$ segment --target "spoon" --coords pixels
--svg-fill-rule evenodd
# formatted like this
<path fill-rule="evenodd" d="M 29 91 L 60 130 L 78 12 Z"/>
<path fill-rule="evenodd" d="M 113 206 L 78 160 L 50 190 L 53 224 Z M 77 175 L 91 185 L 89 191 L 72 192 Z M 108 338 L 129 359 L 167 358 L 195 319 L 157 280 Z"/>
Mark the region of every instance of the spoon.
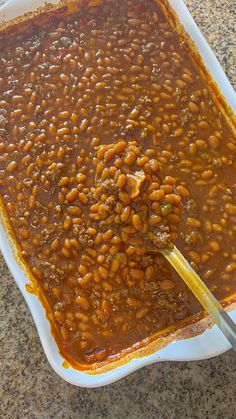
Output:
<path fill-rule="evenodd" d="M 173 248 L 161 250 L 161 252 L 164 256 L 171 264 L 188 286 L 204 308 L 209 314 L 226 338 L 230 343 L 234 351 L 236 352 L 236 325 L 224 309 L 204 283 L 190 265 L 178 249 L 174 246 Z"/>

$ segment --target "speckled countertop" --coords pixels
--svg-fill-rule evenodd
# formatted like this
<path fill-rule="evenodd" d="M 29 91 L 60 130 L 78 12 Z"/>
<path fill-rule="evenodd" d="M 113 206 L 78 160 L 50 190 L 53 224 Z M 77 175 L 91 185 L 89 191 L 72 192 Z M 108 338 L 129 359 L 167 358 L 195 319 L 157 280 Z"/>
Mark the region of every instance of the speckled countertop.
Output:
<path fill-rule="evenodd" d="M 0 418 L 8 419 L 25 418 L 55 419 L 94 418 L 143 418 L 174 419 L 217 418 L 232 419 L 236 417 L 235 379 L 236 375 L 236 360 L 235 355 L 232 350 L 217 358 L 199 362 L 163 363 L 149 366 L 108 387 L 90 390 L 71 386 L 58 377 L 49 365 L 44 354 L 30 313 L 2 258 L 0 258 Z M 194 17 L 216 54 L 232 83 L 236 87 L 236 43 L 234 29 L 236 25 L 235 0 L 185 0 Z M 0 0 L 0 4 L 5 2 Z"/>

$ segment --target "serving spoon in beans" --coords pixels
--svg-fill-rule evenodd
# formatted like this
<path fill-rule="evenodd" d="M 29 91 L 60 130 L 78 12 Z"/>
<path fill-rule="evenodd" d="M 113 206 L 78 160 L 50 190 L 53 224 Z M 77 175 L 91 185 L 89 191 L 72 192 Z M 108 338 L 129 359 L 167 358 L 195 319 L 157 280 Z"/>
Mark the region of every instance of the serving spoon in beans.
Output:
<path fill-rule="evenodd" d="M 150 243 L 151 248 L 147 251 L 160 252 L 168 260 L 190 289 L 230 343 L 236 353 L 236 325 L 224 309 L 177 248 L 173 244 L 177 234 L 177 225 L 180 220 L 179 216 L 183 198 L 188 197 L 188 191 L 181 185 L 177 186 L 174 177 L 168 176 L 162 179 L 160 175 L 159 164 L 156 159 L 149 158 L 142 153 L 136 141 L 125 142 L 121 140 L 116 144 L 106 144 L 99 146 L 97 154 L 98 160 L 96 175 L 97 187 L 109 194 L 116 194 L 122 212 L 116 215 L 114 220 L 121 229 L 123 224 L 141 240 L 141 244 L 147 248 Z M 104 204 L 98 200 L 97 206 Z M 118 154 L 118 160 L 114 161 Z M 148 201 L 148 205 L 142 204 Z M 138 242 L 132 244 L 138 246 Z"/>
<path fill-rule="evenodd" d="M 216 324 L 219 328 L 223 334 L 230 343 L 234 351 L 236 352 L 236 325 L 229 315 L 224 309 L 223 307 L 214 296 L 209 289 L 190 265 L 179 250 L 174 246 L 173 248 L 161 250 L 161 252 L 164 256 L 171 264 L 187 285 Z"/>

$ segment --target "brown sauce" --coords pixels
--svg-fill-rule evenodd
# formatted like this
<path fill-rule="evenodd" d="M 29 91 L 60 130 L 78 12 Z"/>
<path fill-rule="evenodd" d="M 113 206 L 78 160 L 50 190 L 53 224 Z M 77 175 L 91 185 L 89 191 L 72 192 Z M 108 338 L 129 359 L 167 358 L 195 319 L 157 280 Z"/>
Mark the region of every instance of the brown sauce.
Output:
<path fill-rule="evenodd" d="M 2 35 L 0 42 L 0 193 L 24 260 L 40 285 L 53 313 L 53 322 L 57 329 L 61 348 L 78 362 L 85 364 L 103 361 L 118 354 L 123 350 L 201 310 L 195 298 L 161 255 L 149 248 L 155 237 L 159 247 L 170 245 L 173 241 L 218 298 L 222 299 L 236 291 L 236 141 L 199 70 L 158 5 L 151 1 L 105 1 L 101 6 L 66 15 L 37 18 L 27 25 L 27 31 Z"/>

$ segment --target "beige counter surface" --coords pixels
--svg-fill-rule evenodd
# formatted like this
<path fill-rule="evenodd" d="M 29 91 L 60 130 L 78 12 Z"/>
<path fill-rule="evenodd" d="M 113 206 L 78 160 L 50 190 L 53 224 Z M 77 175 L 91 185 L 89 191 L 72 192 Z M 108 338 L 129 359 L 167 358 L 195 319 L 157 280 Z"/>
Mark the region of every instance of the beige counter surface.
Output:
<path fill-rule="evenodd" d="M 23 298 L 19 291 L 1 256 L 0 259 L 0 418 L 9 419 L 21 418 L 26 419 L 56 419 L 61 418 L 66 419 L 83 418 L 87 419 L 122 418 L 193 419 L 197 418 L 232 419 L 236 417 L 235 379 L 236 375 L 236 355 L 230 351 L 217 358 L 198 362 L 162 363 L 150 366 L 136 372 L 121 381 L 107 387 L 90 390 L 71 386 L 58 377 L 49 365 L 42 349 L 32 318 Z M 236 25 L 236 11 L 235 0 L 185 0 L 199 26 L 218 57 L 233 85 L 236 86 L 236 44 L 234 29 Z M 0 5 L 5 2 L 0 0 Z"/>

